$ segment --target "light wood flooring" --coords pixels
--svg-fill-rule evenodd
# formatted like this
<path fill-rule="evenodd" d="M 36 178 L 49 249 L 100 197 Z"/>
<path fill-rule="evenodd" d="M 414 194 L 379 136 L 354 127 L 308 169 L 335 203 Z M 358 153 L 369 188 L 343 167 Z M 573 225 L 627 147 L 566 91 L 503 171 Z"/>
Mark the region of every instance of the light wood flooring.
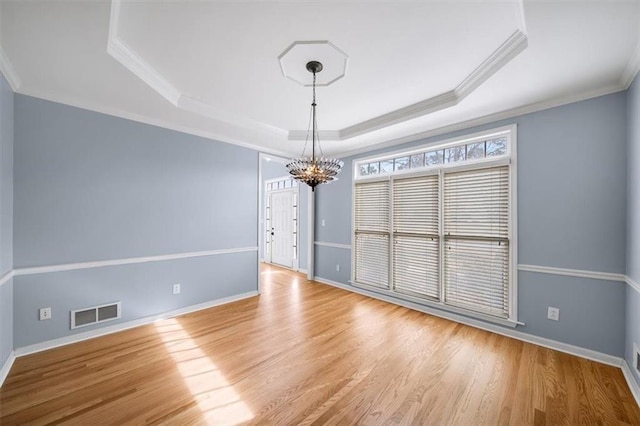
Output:
<path fill-rule="evenodd" d="M 181 425 L 196 424 L 312 424 L 527 425 L 640 424 L 640 411 L 619 369 L 466 326 L 307 280 L 302 275 L 267 265 L 263 269 L 263 292 L 260 296 L 17 359 L 0 393 L 0 425 L 30 424 L 124 425 L 153 424 Z"/>

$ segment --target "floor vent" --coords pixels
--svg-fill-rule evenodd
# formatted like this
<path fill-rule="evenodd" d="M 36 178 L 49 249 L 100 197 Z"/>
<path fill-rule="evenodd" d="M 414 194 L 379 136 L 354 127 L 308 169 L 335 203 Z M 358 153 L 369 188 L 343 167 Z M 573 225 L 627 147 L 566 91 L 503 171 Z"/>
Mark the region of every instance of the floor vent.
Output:
<path fill-rule="evenodd" d="M 108 304 L 87 308 L 80 309 L 71 311 L 71 329 L 73 329 L 121 318 L 121 302 L 116 302 Z"/>

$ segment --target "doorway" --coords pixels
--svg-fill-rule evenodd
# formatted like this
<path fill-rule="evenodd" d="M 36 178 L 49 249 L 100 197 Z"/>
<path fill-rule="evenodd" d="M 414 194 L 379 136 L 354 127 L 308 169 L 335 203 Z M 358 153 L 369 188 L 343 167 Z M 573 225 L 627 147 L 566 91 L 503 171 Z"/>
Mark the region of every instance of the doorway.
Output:
<path fill-rule="evenodd" d="M 298 203 L 299 197 L 297 182 L 290 178 L 286 177 L 265 181 L 265 210 L 264 214 L 265 220 L 265 261 L 271 263 L 298 270 L 299 266 L 299 207 Z"/>

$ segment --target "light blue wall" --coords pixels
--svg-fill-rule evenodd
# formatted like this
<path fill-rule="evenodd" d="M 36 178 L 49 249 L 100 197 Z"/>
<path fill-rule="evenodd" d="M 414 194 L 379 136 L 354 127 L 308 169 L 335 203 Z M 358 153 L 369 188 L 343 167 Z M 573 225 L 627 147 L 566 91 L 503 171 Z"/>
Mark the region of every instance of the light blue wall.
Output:
<path fill-rule="evenodd" d="M 299 184 L 299 262 L 299 269 L 306 270 L 307 266 L 307 254 L 308 234 L 307 230 L 308 200 L 307 201 L 309 188 L 303 184 Z M 289 174 L 284 164 L 278 161 L 269 161 L 262 159 L 262 173 L 263 187 L 266 180 L 288 176 Z M 262 215 L 264 216 L 266 192 L 263 192 L 263 199 L 261 202 Z M 263 236 L 267 234 L 264 228 L 264 223 L 260 223 L 260 228 Z M 264 243 L 260 250 L 261 259 L 264 259 L 263 250 L 264 252 Z"/>
<path fill-rule="evenodd" d="M 69 312 L 74 309 L 112 302 L 121 301 L 122 317 L 118 322 L 125 322 L 163 313 L 184 307 L 255 291 L 257 284 L 257 260 L 255 252 L 229 254 L 107 267 L 28 275 L 15 277 L 14 298 L 15 344 L 17 348 L 94 329 L 98 326 L 93 326 L 69 330 Z M 52 320 L 38 322 L 37 307 L 52 306 Z M 173 283 L 181 283 L 181 294 L 173 296 L 172 290 Z M 111 321 L 102 325 L 109 326 L 117 322 Z"/>
<path fill-rule="evenodd" d="M 14 118 L 13 107 L 14 95 L 6 79 L 0 73 L 0 216 L 0 278 L 13 268 L 13 149 L 14 137 L 13 130 Z M 0 286 L 0 367 L 2 367 L 14 348 L 13 343 L 13 280 L 9 281 Z"/>
<path fill-rule="evenodd" d="M 14 259 L 16 268 L 250 247 L 257 247 L 258 153 L 252 150 L 21 95 L 15 96 L 14 209 Z M 251 291 L 257 290 L 257 249 L 250 252 L 72 271 L 18 276 L 14 278 L 14 331 L 16 348 L 69 334 L 69 310 L 121 300 L 124 321 Z M 37 321 L 38 308 L 51 305 L 53 320 Z M 182 284 L 182 294 L 173 296 L 171 290 L 174 283 Z"/>
<path fill-rule="evenodd" d="M 618 273 L 625 273 L 626 198 L 626 93 L 621 92 L 407 144 L 392 149 L 415 146 L 511 124 L 518 124 L 518 241 L 519 263 L 533 265 Z M 521 331 L 618 356 L 624 353 L 625 304 L 625 283 L 522 272 L 518 276 L 519 296 L 519 320 L 527 323 Z M 340 181 L 317 189 L 316 241 L 351 244 L 351 159 L 347 157 Z M 316 276 L 347 284 L 350 276 L 350 251 L 339 248 L 324 247 L 316 253 Z M 546 319 L 548 305 L 561 308 L 561 320 L 557 322 Z M 360 155 L 355 158 L 376 154 L 387 150 L 379 150 Z M 336 263 L 340 263 L 342 271 L 336 272 Z M 325 226 L 317 226 L 324 218 Z"/>
<path fill-rule="evenodd" d="M 628 92 L 627 104 L 628 122 L 628 159 L 627 216 L 627 252 L 626 275 L 640 284 L 640 77 L 636 77 Z M 640 374 L 634 367 L 633 343 L 640 347 L 640 291 L 629 286 L 627 293 L 627 305 L 625 358 L 635 373 L 635 378 L 640 386 Z"/>

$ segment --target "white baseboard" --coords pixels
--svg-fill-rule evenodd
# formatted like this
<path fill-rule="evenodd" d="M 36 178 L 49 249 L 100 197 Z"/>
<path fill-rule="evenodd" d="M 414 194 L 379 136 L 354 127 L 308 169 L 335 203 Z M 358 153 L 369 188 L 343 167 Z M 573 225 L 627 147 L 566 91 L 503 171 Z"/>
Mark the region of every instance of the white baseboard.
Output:
<path fill-rule="evenodd" d="M 633 375 L 631 368 L 625 359 L 622 365 L 622 369 L 624 376 L 635 399 L 637 404 L 640 406 L 640 386 Z"/>
<path fill-rule="evenodd" d="M 0 387 L 2 386 L 11 369 L 12 366 L 16 358 L 15 352 L 13 351 L 12 351 L 0 370 Z"/>
<path fill-rule="evenodd" d="M 252 291 L 237 295 L 189 306 L 171 311 L 134 320 L 98 329 L 80 333 L 22 347 L 15 349 L 15 356 L 18 357 L 35 353 L 91 339 L 102 336 L 149 324 L 157 320 L 162 319 L 170 318 L 212 307 L 237 301 L 259 295 L 257 291 Z"/>
<path fill-rule="evenodd" d="M 370 297 L 443 318 L 484 330 L 548 348 L 620 368 L 624 362 L 622 358 L 592 350 L 545 338 L 518 331 L 511 328 L 503 327 L 457 314 L 439 310 L 426 306 L 422 306 L 365 290 L 360 288 L 333 281 L 318 277 L 315 277 L 315 281 L 333 286 Z"/>

